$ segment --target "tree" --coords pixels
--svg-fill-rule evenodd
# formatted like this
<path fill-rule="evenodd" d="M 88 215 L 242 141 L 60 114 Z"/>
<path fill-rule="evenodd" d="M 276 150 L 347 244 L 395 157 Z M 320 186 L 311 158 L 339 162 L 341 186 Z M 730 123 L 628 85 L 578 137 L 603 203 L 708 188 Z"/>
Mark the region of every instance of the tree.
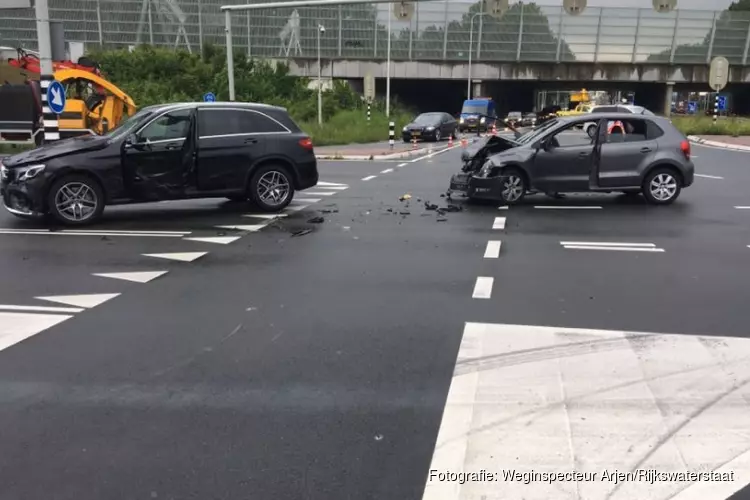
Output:
<path fill-rule="evenodd" d="M 750 0 L 739 0 L 734 2 L 725 10 L 721 12 L 716 20 L 716 25 L 712 46 L 711 42 L 711 29 L 712 23 L 706 26 L 710 29 L 703 39 L 691 44 L 681 44 L 675 47 L 673 63 L 678 64 L 695 63 L 700 64 L 706 62 L 711 46 L 711 57 L 723 56 L 727 58 L 731 64 L 742 64 L 744 49 L 750 25 Z M 647 62 L 669 62 L 671 55 L 671 47 L 648 57 Z M 681 31 L 678 25 L 677 32 L 678 39 Z"/>

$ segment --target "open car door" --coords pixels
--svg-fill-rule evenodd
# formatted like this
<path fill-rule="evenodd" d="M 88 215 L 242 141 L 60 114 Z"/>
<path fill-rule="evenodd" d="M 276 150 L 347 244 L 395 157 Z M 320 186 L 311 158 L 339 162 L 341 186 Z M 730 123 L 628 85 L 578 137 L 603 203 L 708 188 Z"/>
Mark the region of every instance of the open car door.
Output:
<path fill-rule="evenodd" d="M 609 120 L 604 119 L 599 119 L 596 125 L 597 129 L 593 136 L 594 146 L 589 179 L 589 186 L 590 190 L 596 190 L 600 188 L 600 178 L 602 155 L 602 145 L 607 141 L 608 127 Z"/>

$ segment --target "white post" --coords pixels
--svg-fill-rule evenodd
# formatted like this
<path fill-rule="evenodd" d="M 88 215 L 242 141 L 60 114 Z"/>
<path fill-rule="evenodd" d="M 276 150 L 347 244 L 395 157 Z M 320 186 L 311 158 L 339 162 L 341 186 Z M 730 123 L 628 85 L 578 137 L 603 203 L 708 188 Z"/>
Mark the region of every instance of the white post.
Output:
<path fill-rule="evenodd" d="M 225 29 L 226 39 L 227 61 L 229 92 L 229 97 L 230 101 L 235 101 L 235 87 L 234 72 L 233 51 L 232 42 L 231 19 L 231 10 L 225 10 Z"/>
<path fill-rule="evenodd" d="M 386 117 L 390 117 L 390 90 L 391 58 L 391 20 L 392 14 L 391 9 L 389 4 L 388 15 L 388 20 L 387 27 L 388 31 L 387 42 L 387 56 L 386 79 Z"/>
<path fill-rule="evenodd" d="M 42 104 L 42 113 L 44 142 L 54 141 L 60 139 L 59 132 L 58 116 L 52 112 L 47 101 L 47 92 L 50 85 L 54 79 L 54 69 L 53 67 L 48 4 L 47 0 L 36 0 L 35 5 L 35 11 L 37 26 L 38 45 L 40 64 L 40 101 Z"/>
<path fill-rule="evenodd" d="M 473 27 L 475 18 L 484 14 L 483 12 L 478 12 L 471 16 L 470 25 L 470 37 L 469 41 L 468 62 L 467 92 L 467 99 L 471 99 L 471 95 L 472 63 L 472 57 L 473 35 Z"/>
<path fill-rule="evenodd" d="M 317 42 L 317 49 L 318 71 L 318 97 L 317 101 L 318 107 L 318 124 L 322 126 L 322 78 L 321 55 L 321 41 L 322 25 L 318 25 Z"/>

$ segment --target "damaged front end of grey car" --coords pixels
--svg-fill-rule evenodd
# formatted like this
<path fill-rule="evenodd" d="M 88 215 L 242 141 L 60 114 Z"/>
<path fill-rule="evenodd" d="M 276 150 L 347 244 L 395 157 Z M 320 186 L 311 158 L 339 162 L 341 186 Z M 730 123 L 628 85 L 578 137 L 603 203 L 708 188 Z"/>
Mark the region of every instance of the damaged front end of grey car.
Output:
<path fill-rule="evenodd" d="M 523 135 L 516 131 L 515 139 L 498 136 L 490 136 L 479 141 L 464 150 L 461 157 L 463 164 L 461 171 L 453 175 L 450 182 L 449 195 L 459 195 L 473 199 L 501 200 L 512 203 L 524 197 L 527 183 L 522 180 L 523 171 L 512 166 L 516 164 L 522 164 L 526 159 L 527 152 L 516 139 Z"/>

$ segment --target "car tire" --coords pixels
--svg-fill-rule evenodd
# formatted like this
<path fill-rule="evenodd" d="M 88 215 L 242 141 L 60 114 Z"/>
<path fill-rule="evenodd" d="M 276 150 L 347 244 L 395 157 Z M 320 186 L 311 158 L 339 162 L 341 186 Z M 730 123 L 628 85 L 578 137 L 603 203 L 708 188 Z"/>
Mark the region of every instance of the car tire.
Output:
<path fill-rule="evenodd" d="M 524 174 L 520 169 L 514 168 L 507 168 L 502 175 L 502 183 L 501 200 L 504 204 L 511 205 L 518 204 L 525 196 L 528 189 L 528 183 Z"/>
<path fill-rule="evenodd" d="M 645 198 L 650 204 L 657 205 L 667 205 L 673 203 L 679 196 L 681 192 L 681 181 L 680 176 L 673 168 L 665 167 L 657 167 L 650 172 L 645 178 L 642 187 L 642 191 Z"/>
<path fill-rule="evenodd" d="M 287 167 L 276 164 L 266 164 L 255 170 L 251 177 L 248 188 L 248 197 L 257 208 L 265 212 L 279 212 L 289 205 L 294 196 L 293 178 Z"/>
<path fill-rule="evenodd" d="M 50 214 L 56 221 L 69 226 L 82 226 L 94 223 L 101 217 L 105 207 L 105 196 L 102 188 L 98 181 L 88 175 L 76 174 L 70 174 L 62 177 L 53 182 L 47 194 L 47 206 Z M 60 205 L 67 202 L 69 206 L 61 210 Z"/>

